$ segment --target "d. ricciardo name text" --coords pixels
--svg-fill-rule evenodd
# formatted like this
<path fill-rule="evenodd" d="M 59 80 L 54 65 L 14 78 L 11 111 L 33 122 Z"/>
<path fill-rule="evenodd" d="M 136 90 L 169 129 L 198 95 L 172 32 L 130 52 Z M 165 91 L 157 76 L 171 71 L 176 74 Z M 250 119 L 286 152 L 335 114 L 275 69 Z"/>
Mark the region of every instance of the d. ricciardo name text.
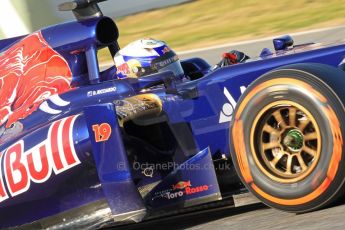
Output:
<path fill-rule="evenodd" d="M 87 92 L 87 97 L 95 96 L 108 93 L 115 92 L 116 92 L 117 88 L 115 87 L 112 87 L 108 88 L 102 89 L 90 91 Z"/>

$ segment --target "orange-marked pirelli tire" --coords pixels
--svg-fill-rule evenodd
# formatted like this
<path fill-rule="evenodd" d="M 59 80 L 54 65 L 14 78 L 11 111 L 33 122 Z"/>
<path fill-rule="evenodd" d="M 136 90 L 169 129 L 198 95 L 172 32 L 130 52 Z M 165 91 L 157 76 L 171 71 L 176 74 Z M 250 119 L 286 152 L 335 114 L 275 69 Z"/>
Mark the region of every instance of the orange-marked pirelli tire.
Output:
<path fill-rule="evenodd" d="M 230 134 L 231 152 L 236 169 L 242 181 L 251 192 L 267 205 L 290 212 L 305 212 L 317 209 L 329 204 L 344 193 L 345 169 L 344 142 L 345 113 L 344 109 L 345 95 L 345 72 L 329 66 L 309 63 L 286 66 L 263 75 L 249 86 L 238 102 L 231 124 Z"/>

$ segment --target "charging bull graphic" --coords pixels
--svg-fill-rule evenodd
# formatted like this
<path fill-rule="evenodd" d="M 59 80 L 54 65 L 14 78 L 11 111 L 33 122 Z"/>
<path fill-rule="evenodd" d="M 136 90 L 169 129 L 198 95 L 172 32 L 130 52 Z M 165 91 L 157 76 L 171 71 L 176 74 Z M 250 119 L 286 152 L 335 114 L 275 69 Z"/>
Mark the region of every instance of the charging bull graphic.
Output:
<path fill-rule="evenodd" d="M 23 119 L 35 111 L 36 111 L 40 104 L 50 96 L 55 94 L 59 94 L 70 90 L 70 83 L 72 79 L 71 71 L 67 63 L 62 56 L 52 49 L 44 39 L 40 32 L 37 32 L 23 39 L 0 55 L 0 127 L 4 127 L 7 129 L 14 125 L 18 120 Z"/>

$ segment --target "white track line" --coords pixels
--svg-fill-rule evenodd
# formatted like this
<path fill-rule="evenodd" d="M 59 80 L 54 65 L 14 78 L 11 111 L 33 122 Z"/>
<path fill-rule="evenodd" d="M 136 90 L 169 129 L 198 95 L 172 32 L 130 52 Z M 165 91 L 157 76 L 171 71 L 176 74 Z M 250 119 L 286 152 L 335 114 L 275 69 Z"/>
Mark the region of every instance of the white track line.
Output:
<path fill-rule="evenodd" d="M 180 55 L 188 54 L 193 53 L 215 49 L 225 48 L 225 47 L 242 45 L 271 40 L 274 38 L 281 35 L 274 35 L 276 36 L 272 36 L 259 39 L 249 40 L 240 42 L 228 43 L 212 46 L 211 46 L 204 48 L 193 49 L 184 51 L 176 52 Z M 335 26 L 337 27 L 332 27 L 320 29 L 311 30 L 307 31 L 292 33 L 287 33 L 292 36 L 297 36 L 302 35 L 315 33 L 322 32 L 330 30 L 339 29 L 345 28 L 345 26 Z"/>

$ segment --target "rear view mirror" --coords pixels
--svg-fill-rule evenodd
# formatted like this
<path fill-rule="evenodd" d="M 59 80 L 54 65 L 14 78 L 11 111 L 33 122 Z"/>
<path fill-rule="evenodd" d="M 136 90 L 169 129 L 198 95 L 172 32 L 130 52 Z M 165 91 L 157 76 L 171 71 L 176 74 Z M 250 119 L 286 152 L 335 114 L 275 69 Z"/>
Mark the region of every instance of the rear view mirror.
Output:
<path fill-rule="evenodd" d="M 273 39 L 273 44 L 276 51 L 283 50 L 284 50 L 289 47 L 292 46 L 293 46 L 294 41 L 293 40 L 291 36 L 290 35 L 286 35 L 278 38 Z"/>

